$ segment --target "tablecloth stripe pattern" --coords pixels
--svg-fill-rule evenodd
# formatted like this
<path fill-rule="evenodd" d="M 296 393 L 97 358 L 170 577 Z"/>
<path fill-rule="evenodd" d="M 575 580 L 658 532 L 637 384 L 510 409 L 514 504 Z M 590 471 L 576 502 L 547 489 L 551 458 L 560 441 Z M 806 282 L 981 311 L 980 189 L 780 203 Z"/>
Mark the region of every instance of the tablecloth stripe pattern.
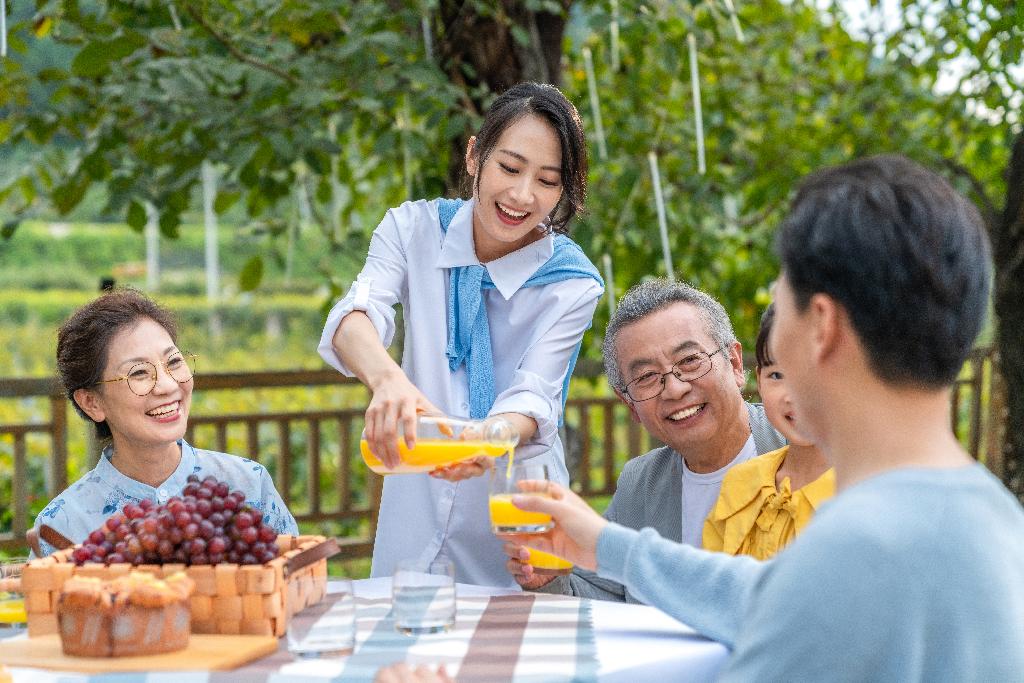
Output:
<path fill-rule="evenodd" d="M 589 601 L 541 594 L 521 594 L 506 596 L 457 598 L 457 625 L 447 633 L 409 636 L 396 632 L 390 599 L 357 599 L 357 629 L 355 654 L 345 658 L 331 659 L 295 660 L 287 651 L 284 638 L 277 653 L 231 672 L 175 672 L 93 675 L 54 674 L 46 680 L 64 683 L 351 683 L 370 682 L 380 667 L 403 661 L 412 664 L 444 665 L 458 683 L 487 683 L 495 680 L 516 683 L 535 683 L 562 681 L 585 683 L 597 680 L 598 663 Z M 315 615 L 299 614 L 298 619 L 315 619 Z"/>

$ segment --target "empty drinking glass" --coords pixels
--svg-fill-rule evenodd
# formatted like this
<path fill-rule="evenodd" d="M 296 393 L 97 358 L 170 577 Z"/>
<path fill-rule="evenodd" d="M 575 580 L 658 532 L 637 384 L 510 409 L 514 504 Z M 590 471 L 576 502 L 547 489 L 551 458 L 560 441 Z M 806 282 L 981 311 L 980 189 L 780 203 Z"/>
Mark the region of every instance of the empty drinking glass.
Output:
<path fill-rule="evenodd" d="M 344 656 L 352 653 L 354 648 L 356 627 L 355 615 L 356 611 L 352 581 L 345 579 L 332 579 L 330 583 L 331 592 L 326 594 L 322 601 L 292 616 L 287 628 L 288 651 L 301 658 Z M 326 582 L 326 577 L 318 577 L 310 580 L 318 582 Z M 322 593 L 326 586 L 316 586 Z"/>
<path fill-rule="evenodd" d="M 399 632 L 412 635 L 446 632 L 454 626 L 456 613 L 456 599 L 454 575 L 454 565 L 448 560 L 438 560 L 425 565 L 415 561 L 405 560 L 398 563 L 393 579 L 393 611 L 396 628 Z"/>

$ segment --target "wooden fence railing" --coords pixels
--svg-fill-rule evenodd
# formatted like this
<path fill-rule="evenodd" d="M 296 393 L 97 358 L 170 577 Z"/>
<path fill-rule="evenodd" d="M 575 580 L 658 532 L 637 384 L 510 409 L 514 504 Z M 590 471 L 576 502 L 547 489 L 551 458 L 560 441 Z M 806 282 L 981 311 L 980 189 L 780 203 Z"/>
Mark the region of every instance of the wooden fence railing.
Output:
<path fill-rule="evenodd" d="M 357 557 L 370 555 L 381 480 L 361 464 L 358 445 L 363 413 L 361 408 L 203 414 L 192 411 L 187 439 L 198 447 L 246 455 L 266 465 L 285 501 L 300 522 L 342 529 L 344 556 Z M 0 379 L 0 401 L 48 401 L 49 419 L 44 422 L 0 424 L 0 491 L 10 490 L 12 500 L 0 502 L 0 520 L 9 519 L 9 530 L 0 534 L 0 548 L 24 547 L 24 532 L 33 521 L 29 515 L 30 496 L 47 500 L 68 485 L 68 414 L 71 409 L 51 379 Z M 587 498 L 613 494 L 617 476 L 626 460 L 655 446 L 642 427 L 631 422 L 627 408 L 613 396 L 578 397 L 568 400 L 564 438 L 574 488 Z M 953 427 L 966 448 L 1000 475 L 1004 400 L 991 349 L 975 350 L 956 385 L 951 406 Z M 331 370 L 197 375 L 196 396 L 210 392 L 248 392 L 277 387 L 327 387 L 331 385 L 359 385 Z M 27 438 L 34 433 L 48 439 L 45 490 L 29 491 Z M 603 385 L 599 364 L 580 361 L 575 377 L 590 377 Z"/>

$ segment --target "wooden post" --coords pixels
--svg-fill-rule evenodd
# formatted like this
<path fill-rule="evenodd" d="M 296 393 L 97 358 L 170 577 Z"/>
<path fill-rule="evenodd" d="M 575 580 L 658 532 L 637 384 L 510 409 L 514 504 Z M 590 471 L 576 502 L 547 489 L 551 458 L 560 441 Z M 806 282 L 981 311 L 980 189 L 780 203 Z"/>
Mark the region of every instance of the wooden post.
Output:
<path fill-rule="evenodd" d="M 14 508 L 12 529 L 16 535 L 22 535 L 28 528 L 27 514 L 28 500 L 27 483 L 26 436 L 24 430 L 14 431 L 14 478 L 12 488 Z"/>
<path fill-rule="evenodd" d="M 60 395 L 50 396 L 51 416 L 51 432 L 52 446 L 51 469 L 51 480 L 53 489 L 50 493 L 55 496 L 67 488 L 67 407 L 64 397 Z"/>
<path fill-rule="evenodd" d="M 309 460 L 308 467 L 308 490 L 310 513 L 318 516 L 320 512 L 320 420 L 311 417 L 308 421 L 307 451 Z"/>
<path fill-rule="evenodd" d="M 285 504 L 289 505 L 291 500 L 290 489 L 290 471 L 291 459 L 290 436 L 290 423 L 287 418 L 283 418 L 278 421 L 279 439 L 279 449 L 277 458 L 276 479 L 279 491 Z"/>
<path fill-rule="evenodd" d="M 614 492 L 616 483 L 615 468 L 616 457 L 614 412 L 615 404 L 611 399 L 603 405 L 604 459 L 604 487 L 606 491 Z"/>
<path fill-rule="evenodd" d="M 339 511 L 347 513 L 351 511 L 351 488 L 350 484 L 351 470 L 351 420 L 347 415 L 339 418 L 338 432 L 339 450 L 338 476 L 339 502 Z"/>

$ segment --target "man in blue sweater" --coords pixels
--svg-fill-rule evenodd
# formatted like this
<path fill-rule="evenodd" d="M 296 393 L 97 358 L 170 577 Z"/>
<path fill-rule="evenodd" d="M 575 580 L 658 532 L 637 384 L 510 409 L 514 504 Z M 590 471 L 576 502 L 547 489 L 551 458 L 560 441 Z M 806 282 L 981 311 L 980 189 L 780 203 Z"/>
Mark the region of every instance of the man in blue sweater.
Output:
<path fill-rule="evenodd" d="M 801 422 L 835 467 L 838 495 L 822 508 L 800 538 L 770 562 L 758 563 L 707 553 L 666 541 L 650 530 L 634 531 L 605 521 L 570 491 L 551 484 L 552 499 L 523 495 L 514 499 L 522 508 L 552 513 L 558 524 L 548 537 L 530 542 L 626 585 L 632 593 L 734 648 L 723 680 L 1019 681 L 1024 671 L 1024 511 L 1013 496 L 961 448 L 949 426 L 949 391 L 981 326 L 988 299 L 990 251 L 979 213 L 941 178 L 903 157 L 882 155 L 816 173 L 803 182 L 776 240 L 783 268 L 775 292 L 777 315 L 771 343 L 773 356 L 785 372 Z M 707 616 L 694 620 L 697 604 Z"/>

